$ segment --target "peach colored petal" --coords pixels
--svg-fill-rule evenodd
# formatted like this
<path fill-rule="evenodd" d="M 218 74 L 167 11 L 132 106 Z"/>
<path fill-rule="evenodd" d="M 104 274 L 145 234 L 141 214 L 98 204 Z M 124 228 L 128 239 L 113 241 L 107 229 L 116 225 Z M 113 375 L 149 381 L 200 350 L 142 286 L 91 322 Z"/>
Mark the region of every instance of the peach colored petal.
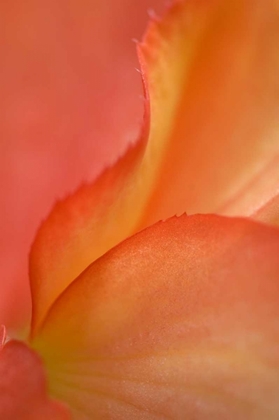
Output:
<path fill-rule="evenodd" d="M 277 154 L 279 146 L 277 139 L 277 76 L 278 70 L 277 48 L 279 31 L 277 3 L 273 0 L 237 1 L 226 2 L 222 0 L 200 1 L 176 1 L 162 20 L 153 19 L 143 42 L 138 47 L 146 91 L 146 108 L 151 111 L 150 131 L 148 111 L 143 130 L 143 135 L 135 145 L 116 165 L 105 172 L 94 185 L 83 188 L 70 199 L 58 205 L 40 231 L 31 254 L 31 284 L 33 300 L 33 328 L 37 327 L 44 317 L 50 305 L 71 281 L 94 260 L 128 236 L 160 219 L 185 212 L 216 210 L 227 213 L 250 213 L 269 196 L 277 184 Z M 148 143 L 142 163 L 140 163 L 149 130 Z M 129 157 L 131 153 L 136 153 L 135 161 Z"/>
<path fill-rule="evenodd" d="M 231 219 L 215 216 L 183 216 L 159 223 L 128 239 L 91 265 L 60 297 L 53 306 L 32 344 L 43 358 L 48 372 L 52 395 L 68 403 L 71 407 L 74 419 L 108 419 L 167 419 L 274 420 L 278 418 L 279 364 L 279 230 L 242 219 Z"/>
<path fill-rule="evenodd" d="M 92 185 L 85 185 L 76 193 L 57 205 L 39 230 L 32 248 L 30 258 L 30 275 L 32 298 L 32 327 L 34 332 L 43 319 L 52 303 L 67 286 L 93 261 L 122 239 L 126 237 L 133 228 L 134 221 L 133 214 L 138 212 L 138 208 L 133 209 L 135 204 L 133 187 L 135 180 L 135 174 L 144 149 L 144 139 L 129 149 L 128 153 L 113 166 L 105 171 Z"/>
<path fill-rule="evenodd" d="M 166 147 L 157 171 L 156 186 L 142 221 L 143 226 L 185 211 L 189 214 L 214 212 L 231 215 L 250 215 L 273 196 L 279 185 L 279 136 L 278 125 L 279 103 L 279 9 L 277 0 L 211 0 L 201 1 L 190 0 L 177 2 L 163 21 L 151 26 L 140 49 L 151 100 L 151 130 L 149 142 L 151 148 L 166 138 Z"/>
<path fill-rule="evenodd" d="M 134 70 L 138 65 L 133 37 L 140 37 L 145 26 L 148 6 L 160 9 L 164 0 L 93 0 L 10 0 L 0 2 L 0 57 L 1 67 L 0 88 L 1 92 L 0 109 L 0 173 L 0 229 L 1 233 L 0 252 L 0 269 L 1 285 L 0 320 L 10 327 L 26 322 L 29 305 L 29 291 L 27 287 L 27 254 L 38 224 L 47 213 L 55 200 L 77 187 L 82 181 L 94 178 L 103 167 L 115 159 L 138 132 L 143 105 L 140 75 Z"/>
<path fill-rule="evenodd" d="M 135 229 L 148 196 L 146 191 L 151 186 L 152 174 L 156 168 L 155 161 L 148 163 L 146 158 L 143 164 L 143 168 L 139 166 L 143 153 L 148 135 L 149 125 L 149 109 L 148 92 L 146 92 L 145 113 L 145 121 L 140 139 L 134 146 L 130 147 L 124 156 L 117 163 L 107 170 L 91 185 L 85 186 L 72 196 L 63 202 L 56 205 L 50 216 L 40 229 L 31 251 L 30 262 L 30 275 L 33 306 L 32 326 L 34 330 L 43 319 L 48 309 L 57 297 L 89 264 L 132 233 Z"/>
<path fill-rule="evenodd" d="M 22 343 L 15 341 L 9 341 L 0 352 L 0 418 L 4 420 L 66 420 L 70 419 L 70 415 L 65 406 L 55 401 L 49 399 L 47 395 L 46 383 L 41 362 L 35 353 Z"/>
<path fill-rule="evenodd" d="M 149 91 L 146 84 L 151 82 L 144 76 L 144 85 L 146 97 L 145 106 L 145 118 L 141 137 L 135 144 L 117 163 L 107 170 L 92 184 L 82 188 L 70 198 L 56 205 L 51 215 L 42 226 L 32 247 L 30 262 L 30 273 L 33 308 L 32 324 L 34 330 L 39 325 L 52 303 L 67 286 L 94 260 L 101 256 L 111 248 L 141 228 L 140 222 L 144 210 L 152 192 L 162 157 L 165 151 L 169 132 L 176 109 L 176 103 L 181 90 L 179 84 L 174 90 L 171 82 L 163 94 L 156 91 L 156 86 L 148 86 L 154 97 L 160 96 L 165 100 L 160 102 L 160 109 L 168 108 L 168 114 L 164 120 L 160 119 L 159 134 L 153 138 L 154 125 L 158 116 L 152 114 L 151 141 L 142 160 L 150 126 L 150 112 Z M 142 68 L 146 73 L 147 60 L 150 67 L 170 58 L 174 43 L 178 45 L 176 49 L 181 46 L 181 24 L 175 27 L 176 18 L 180 18 L 183 24 L 188 20 L 188 11 L 181 13 L 180 4 L 171 9 L 166 19 L 158 23 L 154 18 L 149 30 L 151 34 L 150 38 L 138 47 Z M 184 68 L 179 63 L 163 72 L 164 80 L 175 80 L 182 77 Z M 152 63 L 148 61 L 147 54 L 154 51 L 158 53 Z M 165 34 L 166 40 L 157 39 L 154 34 Z M 168 48 L 162 51 L 160 49 L 164 41 L 168 41 Z M 189 38 L 189 49 L 193 39 Z M 197 36 L 194 30 L 193 37 Z"/>

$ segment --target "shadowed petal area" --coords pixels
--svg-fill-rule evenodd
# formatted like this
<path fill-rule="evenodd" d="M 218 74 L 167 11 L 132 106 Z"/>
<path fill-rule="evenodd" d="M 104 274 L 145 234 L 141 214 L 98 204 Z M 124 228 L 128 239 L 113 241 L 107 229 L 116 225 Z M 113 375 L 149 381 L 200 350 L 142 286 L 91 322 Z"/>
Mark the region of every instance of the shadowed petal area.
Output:
<path fill-rule="evenodd" d="M 73 282 L 54 304 L 32 344 L 43 358 L 48 372 L 52 395 L 68 403 L 73 411 L 74 419 L 82 420 L 97 419 L 171 419 L 274 420 L 278 418 L 279 366 L 279 230 L 243 219 L 232 219 L 210 216 L 183 216 L 158 223 L 120 244 L 94 263 Z"/>
<path fill-rule="evenodd" d="M 0 418 L 4 420 L 70 420 L 70 415 L 64 405 L 49 399 L 47 393 L 45 376 L 41 361 L 36 354 L 21 342 L 13 341 L 9 341 L 0 352 Z"/>
<path fill-rule="evenodd" d="M 132 39 L 141 37 L 148 18 L 147 11 L 150 6 L 159 11 L 165 0 L 11 0 L 0 2 L 0 89 L 1 93 L 0 110 L 1 117 L 0 124 L 0 229 L 1 233 L 0 250 L 0 267 L 1 287 L 0 318 L 9 328 L 26 323 L 30 308 L 30 299 L 27 285 L 27 255 L 39 222 L 45 217 L 56 200 L 73 190 L 83 182 L 94 179 L 102 169 L 116 159 L 136 137 L 140 126 L 143 106 L 141 78 L 134 68 L 138 67 L 135 45 Z"/>

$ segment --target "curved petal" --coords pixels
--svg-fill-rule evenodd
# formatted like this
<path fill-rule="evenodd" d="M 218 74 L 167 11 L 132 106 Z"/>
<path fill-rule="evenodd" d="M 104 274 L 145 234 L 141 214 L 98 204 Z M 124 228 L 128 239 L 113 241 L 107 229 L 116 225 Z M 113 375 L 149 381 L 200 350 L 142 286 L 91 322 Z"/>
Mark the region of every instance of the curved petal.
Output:
<path fill-rule="evenodd" d="M 66 420 L 70 419 L 70 415 L 65 406 L 48 398 L 47 393 L 44 373 L 41 362 L 35 353 L 22 343 L 15 341 L 9 341 L 0 352 L 0 418 L 4 420 L 51 420 Z"/>
<path fill-rule="evenodd" d="M 144 159 L 142 159 L 149 132 L 149 122 L 150 116 L 148 91 L 145 91 L 145 117 L 141 135 L 136 143 L 129 147 L 124 155 L 113 165 L 107 169 L 96 179 L 94 183 L 83 187 L 71 197 L 56 205 L 49 217 L 40 229 L 31 250 L 30 265 L 30 276 L 32 296 L 32 326 L 34 331 L 42 321 L 48 309 L 60 293 L 93 261 L 138 229 L 138 225 L 142 213 L 152 189 L 157 166 L 165 145 L 164 139 L 158 139 L 158 143 L 148 151 Z M 165 128 L 171 123 L 170 118 Z M 177 96 L 177 92 L 173 92 L 173 96 Z M 169 76 L 175 76 L 172 72 Z"/>
<path fill-rule="evenodd" d="M 26 321 L 29 295 L 27 287 L 27 253 L 39 222 L 48 212 L 54 200 L 77 187 L 82 181 L 94 178 L 103 167 L 117 158 L 137 133 L 143 106 L 140 75 L 134 70 L 138 65 L 135 48 L 132 38 L 141 36 L 147 19 L 147 8 L 154 6 L 159 10 L 164 0 L 107 0 L 51 0 L 47 1 L 27 0 L 0 1 L 0 59 L 1 63 L 0 78 L 1 99 L 0 104 L 0 172 L 0 219 L 1 223 L 0 262 L 1 292 L 0 319 L 9 326 Z"/>
<path fill-rule="evenodd" d="M 71 199 L 55 208 L 50 219 L 44 224 L 33 247 L 30 266 L 33 303 L 33 328 L 37 327 L 44 317 L 50 305 L 69 283 L 91 262 L 131 234 L 157 221 L 185 211 L 190 212 L 218 211 L 228 213 L 249 213 L 271 193 L 277 182 L 277 153 L 279 149 L 277 130 L 277 113 L 278 61 L 277 46 L 279 38 L 278 9 L 276 0 L 235 0 L 228 2 L 222 0 L 202 1 L 189 0 L 175 2 L 162 20 L 153 19 L 143 42 L 138 47 L 146 90 L 146 107 L 151 106 L 151 121 L 147 150 L 140 166 L 150 120 L 146 118 L 142 136 L 135 146 L 136 159 L 131 161 L 129 153 L 116 165 L 99 178 L 95 185 L 81 190 Z M 124 162 L 130 160 L 129 169 Z"/>
<path fill-rule="evenodd" d="M 47 220 L 41 226 L 31 250 L 30 261 L 30 276 L 32 299 L 32 325 L 33 333 L 39 326 L 52 303 L 67 286 L 93 261 L 122 239 L 128 236 L 128 232 L 133 230 L 139 208 L 134 208 L 134 193 L 133 186 L 135 182 L 135 174 L 144 149 L 144 135 L 142 140 L 134 146 L 113 166 L 105 171 L 93 184 L 84 186 L 76 193 L 62 202 L 57 204 Z"/>
<path fill-rule="evenodd" d="M 125 241 L 95 262 L 63 293 L 53 306 L 32 344 L 44 359 L 49 376 L 52 395 L 67 402 L 71 407 L 74 419 L 109 418 L 114 420 L 131 419 L 239 419 L 243 420 L 278 419 L 279 367 L 279 230 L 246 220 L 209 216 L 182 216 L 155 225 Z"/>
<path fill-rule="evenodd" d="M 221 0 L 201 1 L 177 1 L 164 20 L 151 26 L 140 49 L 151 100 L 151 131 L 149 141 L 150 147 L 160 141 L 162 137 L 166 138 L 165 152 L 157 169 L 156 187 L 145 213 L 141 226 L 146 226 L 156 221 L 185 211 L 189 214 L 211 212 L 232 215 L 251 215 L 273 196 L 279 185 L 279 135 L 278 124 L 279 102 L 279 60 L 278 56 L 279 40 L 279 9 L 277 0 Z"/>

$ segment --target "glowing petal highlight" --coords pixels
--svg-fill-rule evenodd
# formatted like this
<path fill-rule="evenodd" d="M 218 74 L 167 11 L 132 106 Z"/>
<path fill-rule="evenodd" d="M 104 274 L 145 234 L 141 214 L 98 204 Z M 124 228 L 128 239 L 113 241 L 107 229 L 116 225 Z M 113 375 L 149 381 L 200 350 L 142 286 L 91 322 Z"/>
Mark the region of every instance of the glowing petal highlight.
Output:
<path fill-rule="evenodd" d="M 182 216 L 155 225 L 125 241 L 92 264 L 60 297 L 53 306 L 33 343 L 44 359 L 49 375 L 52 395 L 68 403 L 73 411 L 73 418 L 120 419 L 177 419 L 181 418 L 238 420 L 278 419 L 279 367 L 279 230 L 246 220 L 209 216 Z"/>

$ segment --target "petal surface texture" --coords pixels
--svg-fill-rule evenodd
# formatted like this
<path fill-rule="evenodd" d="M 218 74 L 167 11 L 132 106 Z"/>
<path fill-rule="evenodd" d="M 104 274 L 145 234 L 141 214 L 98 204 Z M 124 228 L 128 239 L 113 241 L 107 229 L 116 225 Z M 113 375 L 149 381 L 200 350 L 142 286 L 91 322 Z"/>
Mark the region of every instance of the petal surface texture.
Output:
<path fill-rule="evenodd" d="M 11 341 L 4 346 L 0 353 L 0 419 L 6 420 L 70 420 L 70 415 L 67 409 L 61 404 L 54 401 L 50 400 L 47 394 L 47 390 L 43 367 L 41 362 L 36 354 L 21 342 Z"/>
<path fill-rule="evenodd" d="M 271 197 L 279 180 L 277 156 L 279 150 L 278 131 L 279 18 L 278 2 L 274 0 L 219 0 L 203 1 L 189 0 L 175 2 L 161 20 L 153 19 L 143 41 L 138 47 L 146 94 L 146 114 L 141 137 L 116 164 L 103 173 L 94 184 L 83 188 L 65 202 L 58 204 L 39 232 L 31 253 L 31 285 L 33 300 L 33 331 L 41 323 L 49 307 L 57 297 L 89 264 L 130 235 L 155 222 L 185 212 L 219 212 L 227 214 L 249 214 Z"/>
<path fill-rule="evenodd" d="M 165 0 L 23 0 L 0 1 L 0 93 L 0 139 L 0 271 L 1 285 L 0 322 L 4 322 L 10 329 L 12 325 L 26 323 L 29 309 L 30 317 L 30 294 L 27 286 L 27 255 L 39 223 L 48 213 L 58 197 L 63 197 L 83 182 L 94 179 L 102 168 L 116 159 L 119 155 L 136 136 L 140 128 L 143 105 L 141 79 L 135 69 L 138 65 L 135 46 L 131 39 L 141 37 L 148 18 L 147 9 L 152 6 L 158 11 Z"/>
<path fill-rule="evenodd" d="M 242 219 L 230 219 L 219 216 L 181 216 L 155 225 L 126 240 L 91 265 L 56 301 L 32 344 L 42 357 L 49 375 L 51 394 L 70 405 L 75 420 L 98 419 L 171 419 L 274 420 L 278 418 L 279 366 L 279 229 Z"/>

